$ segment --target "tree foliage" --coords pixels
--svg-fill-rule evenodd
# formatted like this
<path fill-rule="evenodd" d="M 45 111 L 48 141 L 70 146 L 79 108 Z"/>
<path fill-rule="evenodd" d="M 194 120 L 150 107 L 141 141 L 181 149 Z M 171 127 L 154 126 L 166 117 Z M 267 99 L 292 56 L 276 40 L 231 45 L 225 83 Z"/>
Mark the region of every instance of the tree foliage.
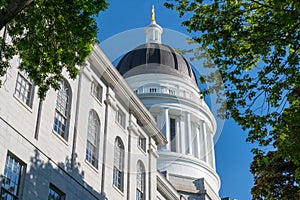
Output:
<path fill-rule="evenodd" d="M 226 117 L 231 117 L 248 132 L 247 141 L 257 143 L 261 148 L 252 150 L 257 156 L 253 162 L 259 171 L 269 169 L 255 164 L 265 157 L 270 157 L 267 150 L 274 149 L 271 162 L 279 164 L 290 163 L 296 166 L 291 173 L 300 181 L 300 166 L 299 125 L 300 108 L 299 97 L 295 92 L 300 83 L 300 67 L 299 63 L 300 41 L 300 2 L 296 0 L 277 1 L 273 0 L 215 0 L 206 1 L 198 0 L 169 0 L 165 5 L 169 8 L 175 8 L 183 19 L 183 24 L 189 32 L 194 32 L 194 39 L 204 48 L 221 74 L 226 90 L 226 97 L 218 88 L 219 82 L 214 82 L 213 86 L 208 91 L 217 93 L 219 98 L 225 98 L 227 105 Z M 213 81 L 213 74 L 201 78 L 207 82 Z M 255 187 L 261 184 L 255 175 Z M 272 199 L 271 197 L 263 195 L 259 198 Z M 253 198 L 257 194 L 257 190 L 252 190 Z M 276 190 L 271 195 L 276 199 Z M 273 184 L 266 180 L 265 184 Z M 281 171 L 283 178 L 285 171 Z M 299 185 L 295 186 L 299 189 Z"/>
<path fill-rule="evenodd" d="M 66 70 L 71 78 L 75 78 L 78 72 L 78 66 L 82 65 L 87 57 L 91 52 L 93 44 L 97 42 L 96 36 L 97 32 L 97 26 L 95 17 L 99 12 L 107 7 L 107 0 L 74 0 L 70 1 L 40 0 L 36 0 L 20 12 L 7 24 L 1 36 L 0 49 L 0 76 L 5 75 L 6 71 L 10 65 L 10 60 L 17 55 L 21 56 L 19 69 L 26 71 L 35 84 L 39 89 L 39 96 L 43 99 L 50 87 L 58 90 L 60 81 L 63 79 L 62 71 Z M 18 0 L 0 0 L 0 9 L 9 8 L 11 4 Z M 0 21 L 5 18 L 0 16 Z M 4 13 L 9 14 L 9 10 Z M 7 38 L 12 40 L 8 42 Z"/>
<path fill-rule="evenodd" d="M 250 168 L 252 173 L 254 174 L 255 180 L 254 186 L 252 189 L 253 199 L 283 200 L 287 200 L 296 199 L 300 197 L 299 188 L 296 186 L 300 183 L 295 177 L 294 171 L 295 171 L 297 167 L 294 163 L 276 155 L 276 152 L 271 151 L 266 154 L 267 155 L 259 154 L 255 156 Z"/>

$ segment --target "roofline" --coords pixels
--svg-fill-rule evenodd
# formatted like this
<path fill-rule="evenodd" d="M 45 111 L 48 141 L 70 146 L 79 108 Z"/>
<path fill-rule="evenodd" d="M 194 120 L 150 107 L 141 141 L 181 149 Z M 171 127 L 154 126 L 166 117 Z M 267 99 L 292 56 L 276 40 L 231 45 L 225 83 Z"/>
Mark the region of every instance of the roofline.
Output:
<path fill-rule="evenodd" d="M 177 55 L 182 58 L 188 68 L 188 70 L 187 68 L 189 74 L 186 76 L 188 77 L 192 80 L 189 80 L 198 87 L 198 83 L 196 75 L 192 66 L 183 55 L 175 51 L 175 49 L 168 45 L 163 43 L 147 42 L 149 43 L 144 43 L 140 45 L 129 51 L 124 55 L 122 57 L 117 64 L 116 68 L 119 70 L 120 69 L 120 65 L 129 54 L 137 50 L 145 49 L 147 47 L 145 46 L 154 45 L 159 45 L 169 49 L 169 50 L 172 54 L 177 56 Z M 150 63 L 145 63 L 141 65 L 157 64 L 161 64 L 159 63 L 153 62 Z M 126 72 L 125 73 L 125 74 L 131 70 L 137 67 L 137 65 Z M 155 48 L 151 47 L 150 49 L 157 49 Z M 165 65 L 170 67 L 173 69 L 171 66 L 167 65 Z M 180 71 L 176 70 L 177 73 L 180 73 L 178 72 Z M 175 65 L 179 65 L 177 64 L 175 63 Z M 124 75 L 123 73 L 122 75 Z"/>
<path fill-rule="evenodd" d="M 164 193 L 162 194 L 174 200 L 178 200 L 182 199 L 182 197 L 178 191 L 176 189 L 158 169 L 157 171 L 157 176 L 156 174 L 157 182 L 157 190 L 159 190 Z"/>
<path fill-rule="evenodd" d="M 89 56 L 88 61 L 94 64 L 94 66 L 99 72 L 102 76 L 110 85 L 115 91 L 116 95 L 120 96 L 124 100 L 129 103 L 129 110 L 134 113 L 139 121 L 148 132 L 148 135 L 153 138 L 158 146 L 167 144 L 167 139 L 158 128 L 154 119 L 152 115 L 135 94 L 129 86 L 125 80 L 113 65 L 103 52 L 97 44 L 93 46 L 92 54 Z M 154 135 L 149 134 L 154 132 Z"/>

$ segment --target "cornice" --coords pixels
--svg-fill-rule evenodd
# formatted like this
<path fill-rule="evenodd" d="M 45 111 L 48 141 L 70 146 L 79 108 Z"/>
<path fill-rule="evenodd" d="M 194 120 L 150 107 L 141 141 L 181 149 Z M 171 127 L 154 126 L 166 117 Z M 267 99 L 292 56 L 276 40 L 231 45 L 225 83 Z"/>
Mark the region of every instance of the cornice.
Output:
<path fill-rule="evenodd" d="M 163 193 L 161 194 L 163 194 L 169 198 L 173 200 L 179 200 L 180 196 L 175 188 L 169 182 L 160 172 L 157 172 L 157 189 Z"/>
<path fill-rule="evenodd" d="M 159 160 L 164 161 L 168 160 L 173 162 L 173 164 L 176 162 L 180 163 L 184 163 L 185 165 L 190 164 L 191 164 L 206 170 L 208 172 L 214 177 L 217 182 L 218 186 L 220 187 L 221 182 L 220 178 L 215 170 L 206 163 L 205 162 L 198 159 L 190 156 L 188 155 L 180 154 L 172 152 L 166 152 L 160 151 L 158 152 L 159 156 Z"/>

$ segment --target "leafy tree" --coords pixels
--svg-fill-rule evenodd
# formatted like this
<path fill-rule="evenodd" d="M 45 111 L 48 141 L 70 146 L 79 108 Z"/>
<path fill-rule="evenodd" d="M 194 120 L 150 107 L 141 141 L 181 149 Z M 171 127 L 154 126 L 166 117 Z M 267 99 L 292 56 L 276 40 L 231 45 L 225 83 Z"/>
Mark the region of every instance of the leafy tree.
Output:
<path fill-rule="evenodd" d="M 0 37 L 0 76 L 4 76 L 9 66 L 10 68 L 10 61 L 14 56 L 19 55 L 21 59 L 19 68 L 27 72 L 29 76 L 38 87 L 38 92 L 41 99 L 45 97 L 46 93 L 50 87 L 58 90 L 59 84 L 63 77 L 62 73 L 65 69 L 71 78 L 75 78 L 78 73 L 78 66 L 83 64 L 87 56 L 91 53 L 93 44 L 96 42 L 97 26 L 95 16 L 108 5 L 106 0 L 74 0 L 70 1 L 40 0 L 31 1 L 19 0 L 0 0 L 0 29 L 3 24 L 6 24 Z"/>
<path fill-rule="evenodd" d="M 294 171 L 298 167 L 294 163 L 276 155 L 275 156 L 276 152 L 271 151 L 266 154 L 267 155 L 259 154 L 255 156 L 250 168 L 252 173 L 254 174 L 255 179 L 255 183 L 252 189 L 253 199 L 286 200 L 297 199 L 300 193 L 297 194 L 298 189 L 297 185 L 299 182 L 295 177 Z"/>
<path fill-rule="evenodd" d="M 253 199 L 278 199 L 287 200 L 300 198 L 299 182 L 300 165 L 300 126 L 299 122 L 300 118 L 300 111 L 299 107 L 300 103 L 300 87 L 296 87 L 287 97 L 290 104 L 288 108 L 285 108 L 277 124 L 273 128 L 272 132 L 274 141 L 273 145 L 276 150 L 265 153 L 261 151 L 257 151 L 250 168 L 252 173 L 254 174 L 255 183 L 252 189 Z"/>
<path fill-rule="evenodd" d="M 221 82 L 213 80 L 217 71 L 201 79 L 207 82 L 213 82 L 212 86 L 206 92 L 216 92 L 220 100 L 225 97 L 227 104 L 226 116 L 231 117 L 245 130 L 249 130 L 247 141 L 257 143 L 261 148 L 252 150 L 256 155 L 253 165 L 259 167 L 257 171 L 266 170 L 275 163 L 283 167 L 287 163 L 295 165 L 291 170 L 289 175 L 293 174 L 298 181 L 295 185 L 299 191 L 300 167 L 299 125 L 300 108 L 299 97 L 295 92 L 300 84 L 300 67 L 299 63 L 300 39 L 300 2 L 296 0 L 287 0 L 283 1 L 269 0 L 209 0 L 205 1 L 199 0 L 169 0 L 165 5 L 169 8 L 175 8 L 183 19 L 183 24 L 189 32 L 194 32 L 194 39 L 203 47 L 215 66 L 219 69 L 226 89 L 226 95 L 219 89 Z M 274 187 L 266 187 L 269 193 L 264 193 L 257 197 L 259 190 L 252 190 L 253 198 L 264 199 L 276 199 L 279 193 L 270 190 Z M 267 181 L 263 183 L 257 180 L 259 176 L 255 176 L 255 188 L 260 187 L 264 184 L 273 184 L 273 182 Z M 273 161 L 266 164 L 268 167 L 261 168 L 259 162 L 267 157 Z M 284 181 L 285 173 L 282 169 L 280 172 Z M 272 155 L 267 153 L 271 149 L 275 151 Z M 224 112 L 224 108 L 219 111 Z"/>

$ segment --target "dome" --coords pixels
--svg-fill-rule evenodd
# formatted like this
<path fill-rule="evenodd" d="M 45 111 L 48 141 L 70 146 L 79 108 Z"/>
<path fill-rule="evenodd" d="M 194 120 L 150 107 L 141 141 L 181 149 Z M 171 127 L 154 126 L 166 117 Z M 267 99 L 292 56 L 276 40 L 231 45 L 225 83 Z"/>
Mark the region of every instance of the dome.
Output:
<path fill-rule="evenodd" d="M 133 50 L 124 55 L 118 64 L 117 69 L 125 78 L 141 74 L 153 73 L 173 75 L 186 79 L 193 83 L 197 85 L 197 81 L 194 73 L 192 69 L 186 59 L 180 54 L 176 53 L 174 49 L 167 45 L 159 43 L 146 43 L 137 47 Z"/>

